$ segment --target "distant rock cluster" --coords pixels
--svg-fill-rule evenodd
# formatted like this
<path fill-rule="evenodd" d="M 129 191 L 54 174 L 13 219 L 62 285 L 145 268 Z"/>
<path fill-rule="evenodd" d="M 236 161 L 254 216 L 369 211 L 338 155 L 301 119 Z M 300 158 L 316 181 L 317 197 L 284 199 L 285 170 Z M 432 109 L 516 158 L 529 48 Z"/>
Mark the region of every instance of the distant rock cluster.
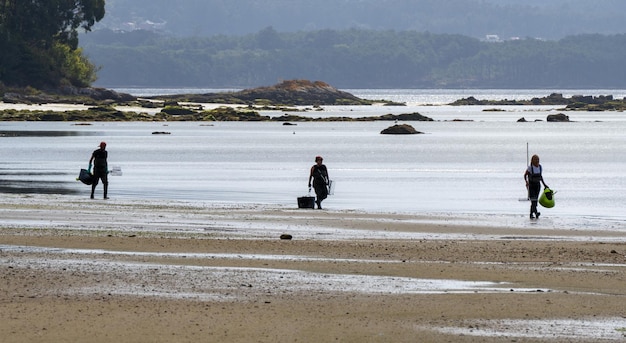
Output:
<path fill-rule="evenodd" d="M 546 119 L 547 122 L 568 122 L 570 121 L 569 116 L 565 115 L 565 114 L 560 113 L 558 114 L 552 114 L 547 116 Z M 518 118 L 517 122 L 529 122 L 523 117 L 519 119 Z M 539 120 L 534 120 L 537 121 L 541 121 Z"/>
<path fill-rule="evenodd" d="M 569 98 L 564 97 L 559 93 L 553 93 L 548 96 L 541 98 L 533 98 L 529 100 L 479 100 L 474 97 L 470 97 L 458 100 L 448 105 L 457 106 L 488 105 L 525 105 L 529 106 L 536 105 L 564 105 L 566 110 L 591 111 L 622 111 L 626 110 L 626 99 L 616 99 L 611 95 L 587 96 L 579 95 L 575 95 Z"/>

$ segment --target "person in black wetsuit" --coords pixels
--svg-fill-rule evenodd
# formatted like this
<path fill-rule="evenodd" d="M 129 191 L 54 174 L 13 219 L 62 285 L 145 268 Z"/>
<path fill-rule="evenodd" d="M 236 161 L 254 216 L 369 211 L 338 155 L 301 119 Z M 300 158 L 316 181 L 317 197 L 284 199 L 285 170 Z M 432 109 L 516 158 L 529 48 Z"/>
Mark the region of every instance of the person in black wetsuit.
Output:
<path fill-rule="evenodd" d="M 526 182 L 526 186 L 528 190 L 529 200 L 531 201 L 530 214 L 530 219 L 539 218 L 540 214 L 537 210 L 537 204 L 541 188 L 541 184 L 543 184 L 544 188 L 549 188 L 545 183 L 542 176 L 542 167 L 539 162 L 539 156 L 534 154 L 531 158 L 531 163 L 528 167 L 524 174 L 524 178 Z"/>
<path fill-rule="evenodd" d="M 107 193 L 108 191 L 108 165 L 107 161 L 108 153 L 106 150 L 106 142 L 101 142 L 98 149 L 93 152 L 89 161 L 89 169 L 91 170 L 93 164 L 93 181 L 91 191 L 91 199 L 94 199 L 94 193 L 99 179 L 102 180 L 103 188 L 103 198 L 108 199 Z"/>
<path fill-rule="evenodd" d="M 316 194 L 316 202 L 318 209 L 322 209 L 321 202 L 328 197 L 328 191 L 329 179 L 327 167 L 323 163 L 322 165 L 323 159 L 321 156 L 316 156 L 315 160 L 316 164 L 311 167 L 309 179 L 308 184 L 310 190 L 312 183 Z"/>

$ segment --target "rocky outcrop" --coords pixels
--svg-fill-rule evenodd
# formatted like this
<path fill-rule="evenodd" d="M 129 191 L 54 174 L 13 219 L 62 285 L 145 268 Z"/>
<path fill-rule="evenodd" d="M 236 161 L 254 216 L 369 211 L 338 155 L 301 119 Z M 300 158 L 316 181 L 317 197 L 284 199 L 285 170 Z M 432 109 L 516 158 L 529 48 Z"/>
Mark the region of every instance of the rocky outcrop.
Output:
<path fill-rule="evenodd" d="M 262 87 L 233 92 L 176 95 L 151 97 L 151 99 L 164 100 L 172 100 L 182 102 L 211 103 L 264 105 L 285 106 L 283 105 L 298 106 L 341 105 L 371 105 L 374 101 L 359 98 L 347 92 L 341 91 L 322 81 L 294 80 L 288 80 L 273 86 Z"/>
<path fill-rule="evenodd" d="M 547 121 L 550 122 L 568 122 L 570 121 L 568 116 L 564 114 L 560 113 L 558 114 L 552 114 L 547 116 Z"/>
<path fill-rule="evenodd" d="M 9 91 L 5 91 L 2 96 L 1 100 L 6 103 L 41 104 L 51 103 L 74 104 L 87 104 L 96 106 L 117 103 L 125 103 L 135 101 L 137 98 L 129 94 L 117 92 L 112 90 L 101 88 L 87 88 L 65 87 L 46 92 L 32 89 L 22 89 Z"/>
<path fill-rule="evenodd" d="M 288 114 L 281 116 L 273 117 L 262 115 L 257 111 L 249 109 L 239 109 L 227 106 L 222 106 L 214 109 L 194 111 L 183 107 L 174 107 L 169 110 L 163 110 L 153 115 L 142 113 L 120 111 L 110 106 L 96 106 L 85 110 L 59 111 L 47 111 L 9 110 L 0 111 L 0 121 L 268 121 L 281 122 L 285 125 L 297 125 L 289 122 L 332 122 L 397 121 L 402 120 L 411 121 L 433 121 L 433 119 L 417 113 L 399 114 L 387 114 L 379 116 L 361 117 L 325 117 L 315 118 L 308 116 L 300 116 Z"/>
<path fill-rule="evenodd" d="M 462 106 L 483 105 L 530 105 L 531 103 L 525 101 L 513 100 L 479 100 L 472 96 L 462 99 L 457 100 L 449 105 L 454 106 Z"/>
<path fill-rule="evenodd" d="M 471 96 L 467 98 L 457 100 L 449 105 L 455 106 L 486 105 L 565 105 L 565 110 L 590 111 L 626 111 L 626 98 L 622 99 L 616 99 L 611 95 L 588 96 L 578 95 L 574 95 L 568 99 L 559 93 L 553 93 L 545 97 L 539 98 L 533 98 L 529 100 L 479 100 Z"/>
<path fill-rule="evenodd" d="M 449 105 L 455 106 L 468 105 L 566 105 L 572 102 L 574 98 L 565 98 L 559 93 L 554 93 L 542 98 L 533 98 L 529 100 L 510 100 L 506 99 L 500 100 L 479 100 L 471 96 L 467 98 L 457 100 Z"/>
<path fill-rule="evenodd" d="M 381 134 L 418 134 L 423 133 L 414 129 L 411 125 L 405 124 L 398 124 L 400 125 L 395 125 L 385 129 L 381 131 Z"/>
<path fill-rule="evenodd" d="M 65 87 L 61 89 L 61 95 L 80 96 L 86 96 L 97 101 L 101 101 L 108 100 L 119 103 L 134 101 L 137 98 L 129 94 L 117 92 L 113 90 L 102 88 L 83 88 L 69 87 Z"/>
<path fill-rule="evenodd" d="M 428 117 L 424 116 L 417 112 L 412 112 L 414 113 L 407 113 L 395 115 L 393 114 L 388 114 L 380 116 L 375 120 L 382 120 L 380 121 L 389 120 L 413 121 L 433 121 L 433 119 Z"/>

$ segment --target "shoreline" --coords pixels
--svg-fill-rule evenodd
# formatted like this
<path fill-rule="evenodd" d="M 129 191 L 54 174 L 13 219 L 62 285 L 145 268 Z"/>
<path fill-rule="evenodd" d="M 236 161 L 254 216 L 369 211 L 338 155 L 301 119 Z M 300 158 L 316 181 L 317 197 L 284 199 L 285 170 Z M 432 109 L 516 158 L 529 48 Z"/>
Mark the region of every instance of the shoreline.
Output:
<path fill-rule="evenodd" d="M 55 342 L 89 340 L 95 342 L 121 340 L 130 342 L 205 341 L 317 342 L 322 341 L 419 341 L 494 342 L 528 339 L 538 342 L 576 339 L 581 342 L 620 341 L 626 336 L 626 293 L 622 285 L 626 277 L 626 242 L 615 240 L 563 239 L 565 230 L 533 229 L 455 224 L 427 216 L 353 211 L 302 210 L 263 205 L 195 204 L 178 201 L 107 200 L 95 201 L 72 196 L 36 195 L 6 195 L 0 203 L 3 220 L 0 229 L 0 267 L 4 269 L 0 329 L 6 342 Z M 583 237 L 611 234 L 589 231 Z M 279 239 L 282 233 L 294 236 L 291 240 Z M 567 320 L 567 325 L 549 325 Z"/>
<path fill-rule="evenodd" d="M 243 203 L 219 203 L 208 201 L 150 198 L 90 199 L 82 195 L 4 193 L 0 203 L 0 209 L 5 208 L 0 229 L 42 229 L 94 232 L 111 230 L 118 231 L 120 227 L 129 226 L 123 230 L 139 234 L 148 235 L 174 231 L 184 235 L 208 235 L 212 238 L 229 239 L 272 239 L 286 233 L 301 239 L 336 240 L 405 240 L 438 239 L 467 241 L 478 240 L 521 240 L 626 243 L 618 218 L 605 218 L 608 224 L 591 227 L 575 218 L 568 222 L 565 217 L 543 217 L 539 220 L 529 220 L 524 214 L 441 212 L 417 213 L 402 211 L 376 211 L 361 209 L 337 209 L 327 208 L 323 210 L 299 209 L 294 205 Z M 181 221 L 179 212 L 185 213 L 190 218 Z M 143 216 L 137 217 L 130 210 L 143 212 Z M 158 218 L 151 218 L 151 213 L 158 213 Z M 24 216 L 25 210 L 30 215 Z"/>

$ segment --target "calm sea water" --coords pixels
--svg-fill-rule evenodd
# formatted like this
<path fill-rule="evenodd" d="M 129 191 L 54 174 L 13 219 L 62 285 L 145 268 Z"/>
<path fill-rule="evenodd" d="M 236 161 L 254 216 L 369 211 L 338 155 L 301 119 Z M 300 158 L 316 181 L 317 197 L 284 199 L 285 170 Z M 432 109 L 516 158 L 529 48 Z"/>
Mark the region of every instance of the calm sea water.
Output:
<path fill-rule="evenodd" d="M 308 194 L 308 172 L 316 155 L 322 155 L 336 186 L 335 193 L 324 202 L 328 209 L 348 209 L 387 212 L 478 214 L 484 218 L 527 218 L 529 203 L 518 200 L 526 196 L 523 175 L 529 153 L 540 155 L 547 184 L 557 191 L 555 208 L 543 210 L 542 217 L 577 227 L 584 226 L 621 230 L 626 220 L 626 134 L 626 114 L 611 112 L 568 112 L 571 123 L 547 123 L 546 114 L 564 112 L 552 107 L 501 106 L 499 112 L 486 111 L 481 107 L 451 107 L 440 104 L 469 96 L 488 99 L 522 99 L 550 94 L 554 90 L 512 91 L 486 91 L 348 90 L 359 97 L 408 102 L 406 107 L 362 106 L 331 107 L 305 114 L 317 117 L 338 115 L 363 116 L 397 113 L 420 112 L 436 121 L 408 123 L 425 134 L 404 136 L 381 135 L 380 131 L 394 124 L 390 122 L 299 123 L 291 127 L 277 123 L 218 122 L 214 123 L 94 123 L 88 125 L 60 122 L 52 123 L 0 122 L 0 192 L 89 195 L 89 187 L 75 181 L 79 169 L 86 167 L 91 153 L 101 140 L 108 141 L 109 165 L 122 167 L 123 176 L 110 176 L 110 198 L 167 199 L 222 203 L 255 203 L 296 207 L 296 197 Z M 572 94 L 625 96 L 626 91 L 615 90 L 559 91 L 567 96 Z M 137 90 L 130 93 L 146 95 L 155 90 Z M 520 117 L 541 122 L 517 123 Z M 167 131 L 168 135 L 154 135 L 154 131 Z M 169 93 L 182 93 L 190 90 L 175 90 Z"/>

